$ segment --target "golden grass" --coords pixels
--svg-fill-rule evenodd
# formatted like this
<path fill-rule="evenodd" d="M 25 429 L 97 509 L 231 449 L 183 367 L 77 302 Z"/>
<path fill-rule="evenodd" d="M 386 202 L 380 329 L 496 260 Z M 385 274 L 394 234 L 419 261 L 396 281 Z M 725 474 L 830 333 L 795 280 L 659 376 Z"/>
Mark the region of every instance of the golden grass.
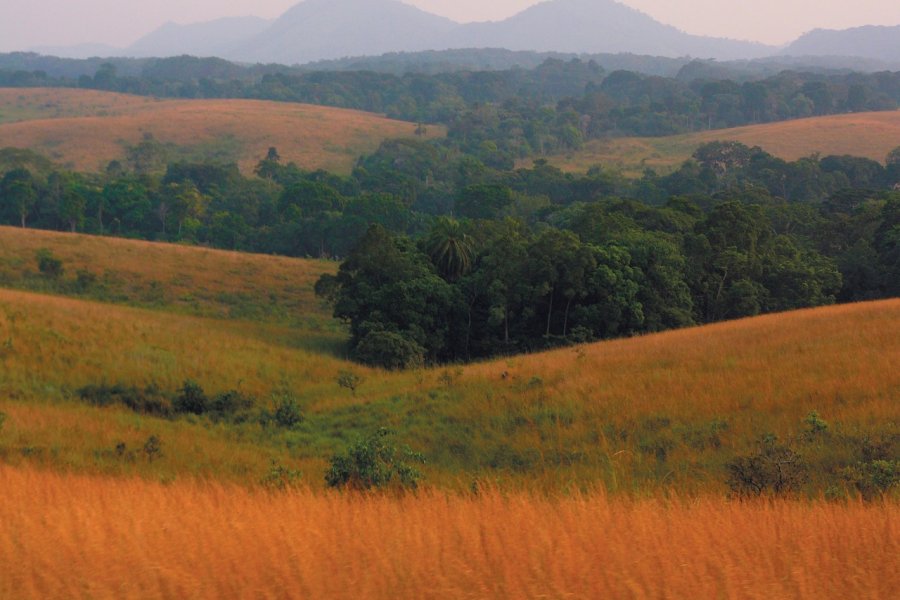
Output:
<path fill-rule="evenodd" d="M 285 163 L 292 161 L 305 168 L 347 173 L 360 155 L 373 152 L 384 139 L 413 136 L 416 125 L 365 112 L 300 104 L 249 100 L 163 100 L 87 90 L 39 89 L 0 89 L 0 113 L 10 113 L 6 119 L 0 118 L 0 147 L 28 148 L 45 154 L 68 168 L 85 171 L 102 170 L 111 160 L 123 158 L 125 145 L 139 143 L 144 133 L 152 133 L 160 142 L 186 146 L 205 144 L 234 146 L 241 169 L 248 173 L 272 145 L 277 147 Z M 443 127 L 429 127 L 430 137 L 443 135 Z"/>
<path fill-rule="evenodd" d="M 700 145 L 715 141 L 736 141 L 751 146 L 759 146 L 764 150 L 783 159 L 792 161 L 818 153 L 822 155 L 849 155 L 866 157 L 883 163 L 888 153 L 900 144 L 900 111 L 888 111 L 836 115 L 710 131 L 692 134 L 655 138 L 620 138 L 588 142 L 583 150 L 561 156 L 549 157 L 550 163 L 568 171 L 583 172 L 595 165 L 620 168 L 630 175 L 639 177 L 645 167 L 663 172 L 671 171 L 689 158 Z"/>
<path fill-rule="evenodd" d="M 226 485 L 192 482 L 162 485 L 133 480 L 111 480 L 0 466 L 0 598 L 289 598 L 717 598 L 876 599 L 893 597 L 900 588 L 900 507 L 896 503 L 844 504 L 785 502 L 733 503 L 709 496 L 693 500 L 612 500 L 599 493 L 556 498 L 488 492 L 472 497 L 428 491 L 403 497 L 320 494 L 304 491 L 273 495 Z"/>
<path fill-rule="evenodd" d="M 11 416 L 0 439 L 17 457 L 23 448 L 44 448 L 42 461 L 90 472 L 118 469 L 92 459 L 98 449 L 109 449 L 117 438 L 137 441 L 155 426 L 175 449 L 160 468 L 145 464 L 127 465 L 123 472 L 189 474 L 257 481 L 268 454 L 255 450 L 232 465 L 208 459 L 230 440 L 253 445 L 253 432 L 237 438 L 227 430 L 127 415 L 120 410 L 87 409 L 66 403 L 78 387 L 105 382 L 143 385 L 154 382 L 170 392 L 191 378 L 213 393 L 236 388 L 263 398 L 283 386 L 294 391 L 311 421 L 303 443 L 291 451 L 318 486 L 323 461 L 350 436 L 383 425 L 399 430 L 402 442 L 439 455 L 449 440 L 471 444 L 472 452 L 489 451 L 502 441 L 514 453 L 538 453 L 537 461 L 526 473 L 500 472 L 505 482 L 553 490 L 596 481 L 615 491 L 643 491 L 658 467 L 653 457 L 642 454 L 633 435 L 625 443 L 615 435 L 616 430 L 634 431 L 646 420 L 660 415 L 689 428 L 724 419 L 729 427 L 724 443 L 729 452 L 746 452 L 761 433 L 796 434 L 804 417 L 813 410 L 851 434 L 881 431 L 900 417 L 900 372 L 895 368 L 900 349 L 900 299 L 795 312 L 462 367 L 447 385 L 443 369 L 389 374 L 352 365 L 322 350 L 334 336 L 268 325 L 176 315 L 13 291 L 0 291 L 0 409 Z M 719 450 L 698 451 L 679 444 L 669 455 L 665 484 L 692 493 L 724 489 Z M 428 467 L 428 480 L 455 487 L 468 485 L 472 478 L 493 477 L 491 471 L 460 473 L 452 461 Z M 337 375 L 344 369 L 355 369 L 365 380 L 356 397 L 337 386 Z M 52 419 L 33 407 L 35 402 L 55 405 Z M 569 464 L 555 462 L 554 456 L 582 457 Z"/>
<path fill-rule="evenodd" d="M 86 270 L 96 275 L 115 294 L 138 300 L 152 296 L 168 307 L 206 314 L 226 316 L 231 308 L 226 300 L 237 297 L 290 311 L 298 317 L 330 319 L 330 312 L 314 295 L 314 284 L 322 274 L 336 272 L 338 266 L 335 262 L 249 254 L 178 245 L 5 227 L 0 226 L 0 280 L 14 282 L 37 272 L 36 252 L 46 248 L 63 261 L 67 277 L 74 277 L 77 270 Z"/>

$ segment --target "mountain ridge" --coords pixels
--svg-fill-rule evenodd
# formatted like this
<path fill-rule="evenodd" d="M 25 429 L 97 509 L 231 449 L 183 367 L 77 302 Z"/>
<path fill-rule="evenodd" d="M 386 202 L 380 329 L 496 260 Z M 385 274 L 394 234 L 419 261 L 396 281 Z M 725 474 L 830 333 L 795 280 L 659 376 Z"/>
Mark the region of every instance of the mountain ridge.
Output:
<path fill-rule="evenodd" d="M 480 47 L 563 52 L 617 52 L 677 57 L 689 55 L 718 59 L 753 58 L 774 54 L 778 49 L 758 43 L 691 35 L 659 22 L 642 12 L 612 0 L 549 0 L 530 7 L 505 20 L 461 24 L 396 0 L 306 0 L 289 9 L 263 31 L 254 33 L 221 51 L 221 57 L 241 62 L 297 64 L 389 53 Z M 159 29 L 131 46 L 141 46 L 148 36 L 161 36 Z"/>

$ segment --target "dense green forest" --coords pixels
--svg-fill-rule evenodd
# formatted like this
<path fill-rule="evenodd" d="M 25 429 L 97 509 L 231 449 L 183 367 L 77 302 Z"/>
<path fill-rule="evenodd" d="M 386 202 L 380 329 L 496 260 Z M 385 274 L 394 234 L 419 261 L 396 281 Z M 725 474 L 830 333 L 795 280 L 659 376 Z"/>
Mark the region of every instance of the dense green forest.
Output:
<path fill-rule="evenodd" d="M 144 62 L 139 74 L 119 75 L 114 64 L 101 64 L 95 74 L 72 79 L 38 72 L 0 71 L 0 85 L 64 85 L 158 96 L 275 99 L 363 109 L 412 120 L 448 124 L 448 136 L 441 140 L 391 140 L 358 161 L 350 177 L 284 164 L 273 147 L 248 177 L 232 165 L 174 162 L 163 144 L 148 135 L 100 174 L 64 172 L 32 152 L 0 150 L 0 219 L 7 224 L 206 245 L 253 252 L 345 259 L 338 276 L 323 278 L 317 290 L 351 326 L 351 347 L 357 359 L 393 368 L 419 362 L 457 361 L 712 322 L 773 311 L 900 295 L 900 148 L 880 162 L 852 156 L 812 156 L 791 163 L 738 143 L 709 143 L 670 175 L 648 171 L 635 180 L 599 166 L 580 174 L 567 174 L 539 159 L 529 168 L 515 168 L 516 159 L 574 148 L 593 137 L 628 134 L 657 135 L 842 112 L 896 108 L 900 102 L 900 73 L 802 73 L 789 71 L 753 80 L 716 79 L 717 64 L 687 63 L 677 78 L 603 69 L 596 61 L 547 59 L 535 68 L 398 74 L 369 71 L 303 71 L 272 67 L 241 67 L 221 60 L 182 58 Z"/>
<path fill-rule="evenodd" d="M 0 216 L 5 224 L 198 244 L 257 252 L 345 259 L 338 276 L 323 278 L 316 291 L 335 304 L 335 315 L 350 323 L 353 353 L 362 361 L 394 367 L 420 362 L 456 361 L 699 324 L 781 310 L 900 294 L 900 179 L 900 149 L 887 157 L 887 167 L 867 159 L 843 156 L 813 157 L 790 163 L 737 143 L 713 143 L 699 149 L 692 159 L 668 176 L 648 172 L 636 181 L 599 168 L 578 175 L 564 173 L 540 160 L 530 168 L 508 169 L 457 150 L 450 141 L 386 141 L 375 154 L 361 159 L 351 177 L 307 171 L 282 163 L 275 148 L 259 161 L 254 176 L 243 176 L 235 166 L 162 162 L 162 145 L 149 137 L 130 150 L 127 163 L 112 163 L 103 175 L 59 171 L 26 151 L 1 151 Z"/>

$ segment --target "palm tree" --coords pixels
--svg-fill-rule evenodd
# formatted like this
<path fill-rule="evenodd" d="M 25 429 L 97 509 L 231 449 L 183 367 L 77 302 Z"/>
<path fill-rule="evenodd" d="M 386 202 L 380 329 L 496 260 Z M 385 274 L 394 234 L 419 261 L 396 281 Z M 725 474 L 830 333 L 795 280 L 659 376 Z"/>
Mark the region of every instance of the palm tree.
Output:
<path fill-rule="evenodd" d="M 425 250 L 440 274 L 449 281 L 456 281 L 470 271 L 474 263 L 475 255 L 474 240 L 464 232 L 462 226 L 458 221 L 445 217 L 440 217 L 434 224 L 425 241 Z"/>

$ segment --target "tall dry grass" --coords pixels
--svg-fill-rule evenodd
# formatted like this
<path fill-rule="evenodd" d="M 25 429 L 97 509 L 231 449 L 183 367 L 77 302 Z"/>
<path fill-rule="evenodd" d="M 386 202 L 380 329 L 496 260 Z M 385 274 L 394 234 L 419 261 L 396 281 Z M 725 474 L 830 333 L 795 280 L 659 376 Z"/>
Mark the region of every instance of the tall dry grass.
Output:
<path fill-rule="evenodd" d="M 233 487 L 199 483 L 153 484 L 132 480 L 110 480 L 0 467 L 0 597 L 7 598 L 470 598 L 733 598 L 882 599 L 895 597 L 900 585 L 900 505 L 772 502 L 741 504 L 710 497 L 696 500 L 613 500 L 599 494 L 552 498 L 488 492 L 478 496 L 448 495 L 433 491 L 403 497 L 318 494 L 306 491 L 274 495 Z"/>
<path fill-rule="evenodd" d="M 337 272 L 336 262 L 254 254 L 172 244 L 17 228 L 0 226 L 0 280 L 16 285 L 38 274 L 36 254 L 41 249 L 49 250 L 63 262 L 66 279 L 73 279 L 80 270 L 88 271 L 97 277 L 106 295 L 112 298 L 138 303 L 152 298 L 154 307 L 167 308 L 212 316 L 227 316 L 237 301 L 254 302 L 263 308 L 274 308 L 296 319 L 331 319 L 331 312 L 314 294 L 314 284 L 322 274 Z"/>

